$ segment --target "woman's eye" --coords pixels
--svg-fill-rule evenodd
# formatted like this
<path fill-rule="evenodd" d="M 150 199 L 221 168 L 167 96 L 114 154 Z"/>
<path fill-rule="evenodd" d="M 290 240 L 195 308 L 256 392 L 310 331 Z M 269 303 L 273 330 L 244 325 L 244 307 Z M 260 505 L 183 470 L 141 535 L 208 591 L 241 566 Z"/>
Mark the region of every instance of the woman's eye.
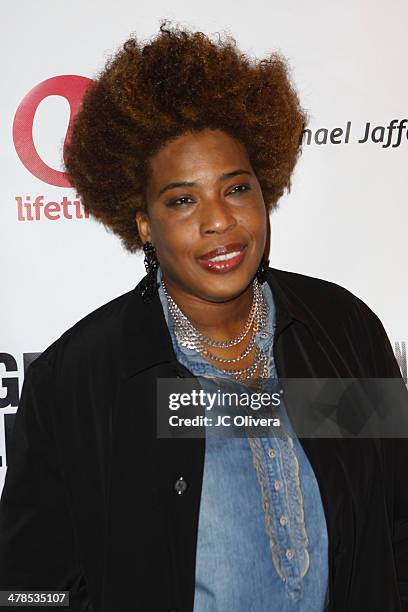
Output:
<path fill-rule="evenodd" d="M 187 196 L 185 196 L 166 202 L 166 206 L 169 207 L 177 207 L 182 206 L 187 204 L 189 203 L 185 201 L 192 199 Z"/>
<path fill-rule="evenodd" d="M 250 185 L 248 184 L 240 184 L 235 186 L 234 186 L 230 192 L 232 194 L 241 193 L 246 191 L 250 189 Z M 238 191 L 234 191 L 237 190 L 238 188 Z"/>

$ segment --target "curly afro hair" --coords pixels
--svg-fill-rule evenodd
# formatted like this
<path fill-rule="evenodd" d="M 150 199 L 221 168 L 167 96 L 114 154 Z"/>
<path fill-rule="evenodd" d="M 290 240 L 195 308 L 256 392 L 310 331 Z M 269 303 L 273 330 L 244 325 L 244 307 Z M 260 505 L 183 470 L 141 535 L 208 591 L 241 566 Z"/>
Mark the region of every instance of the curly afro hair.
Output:
<path fill-rule="evenodd" d="M 252 60 L 239 50 L 235 41 L 230 35 L 212 42 L 203 32 L 193 32 L 170 26 L 164 21 L 157 36 L 143 46 L 133 35 L 107 63 L 101 73 L 85 92 L 80 110 L 75 118 L 69 142 L 64 151 L 65 169 L 71 184 L 81 196 L 85 210 L 120 237 L 125 248 L 133 253 L 142 246 L 135 219 L 137 210 L 146 210 L 145 192 L 149 171 L 148 160 L 166 142 L 186 132 L 209 128 L 224 130 L 244 144 L 260 184 L 268 212 L 275 207 L 285 188 L 290 189 L 290 178 L 301 149 L 301 134 L 308 118 L 290 81 L 287 60 L 276 52 L 261 60 Z"/>

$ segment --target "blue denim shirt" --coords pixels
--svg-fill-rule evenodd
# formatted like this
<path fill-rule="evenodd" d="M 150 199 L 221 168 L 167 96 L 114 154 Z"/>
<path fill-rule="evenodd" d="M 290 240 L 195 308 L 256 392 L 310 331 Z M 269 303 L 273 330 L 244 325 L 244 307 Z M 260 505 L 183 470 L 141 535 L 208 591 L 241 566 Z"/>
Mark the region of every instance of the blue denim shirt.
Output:
<path fill-rule="evenodd" d="M 278 436 L 274 433 L 263 437 L 228 437 L 216 435 L 207 427 L 205 457 L 197 542 L 194 612 L 273 612 L 322 612 L 327 604 L 328 590 L 328 537 L 326 523 L 318 485 L 310 463 L 292 429 L 282 401 L 278 409 L 288 435 Z M 205 391 L 217 390 L 224 376 L 241 391 L 242 386 L 211 364 L 195 351 L 179 345 L 175 335 L 165 293 L 160 285 L 159 293 L 177 359 L 197 377 Z M 271 376 L 265 389 L 271 393 L 280 388 L 273 356 L 273 339 L 275 324 L 275 308 L 270 287 L 265 283 L 262 287 L 269 306 L 268 324 L 256 335 L 256 343 L 269 357 Z M 161 280 L 160 268 L 157 279 Z"/>

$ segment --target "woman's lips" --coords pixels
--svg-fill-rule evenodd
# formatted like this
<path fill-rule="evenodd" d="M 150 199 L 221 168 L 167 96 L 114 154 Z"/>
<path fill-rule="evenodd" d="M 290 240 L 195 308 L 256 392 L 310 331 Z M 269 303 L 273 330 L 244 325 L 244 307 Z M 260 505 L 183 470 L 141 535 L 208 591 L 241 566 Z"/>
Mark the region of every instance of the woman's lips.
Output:
<path fill-rule="evenodd" d="M 244 258 L 246 253 L 246 245 L 238 244 L 233 244 L 213 250 L 198 258 L 198 262 L 204 269 L 215 272 L 222 273 L 228 272 L 234 269 L 239 265 L 240 265 Z"/>

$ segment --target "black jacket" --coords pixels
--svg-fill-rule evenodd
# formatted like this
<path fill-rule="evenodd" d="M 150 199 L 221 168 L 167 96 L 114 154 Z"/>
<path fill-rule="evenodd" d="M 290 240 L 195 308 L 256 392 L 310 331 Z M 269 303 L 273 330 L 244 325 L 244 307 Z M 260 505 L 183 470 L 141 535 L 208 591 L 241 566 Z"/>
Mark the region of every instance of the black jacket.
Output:
<path fill-rule="evenodd" d="M 170 612 L 191 612 L 193 608 L 196 542 L 205 446 L 205 439 L 168 440 L 156 438 L 156 378 L 191 375 L 176 361 L 158 295 L 150 304 L 143 303 L 136 288 L 89 314 L 61 336 L 27 370 L 16 420 L 0 512 L 0 589 L 71 590 L 71 609 L 98 612 Z M 329 534 L 329 583 L 330 611 L 408 612 L 408 440 L 383 438 L 379 444 L 369 439 L 305 439 L 300 440 L 315 472 L 322 497 Z M 339 285 L 302 275 L 269 268 L 268 280 L 273 292 L 277 313 L 274 352 L 279 377 L 401 377 L 400 371 L 381 322 L 363 302 Z M 173 484 L 182 476 L 188 485 L 184 494 L 177 494 Z"/>

